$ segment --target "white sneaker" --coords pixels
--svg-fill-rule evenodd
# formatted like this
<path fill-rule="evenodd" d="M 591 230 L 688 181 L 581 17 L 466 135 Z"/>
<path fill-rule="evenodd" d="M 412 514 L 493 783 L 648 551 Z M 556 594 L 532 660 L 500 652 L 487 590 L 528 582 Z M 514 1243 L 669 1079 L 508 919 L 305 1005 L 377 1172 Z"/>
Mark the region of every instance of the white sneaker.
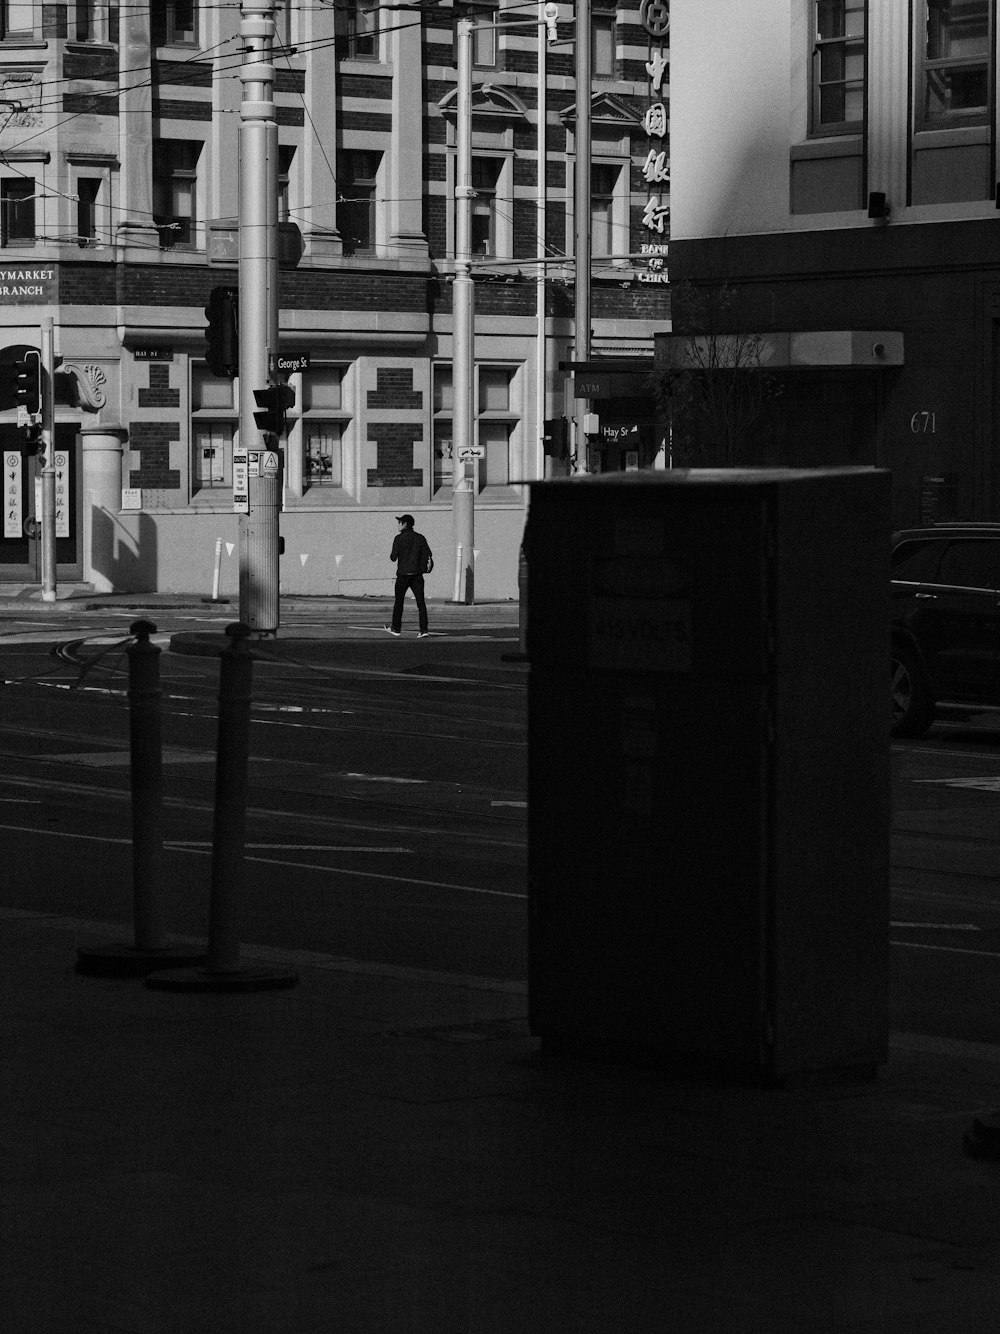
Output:
<path fill-rule="evenodd" d="M 400 637 L 401 631 L 396 630 L 387 624 L 383 626 L 384 631 L 395 637 Z"/>
<path fill-rule="evenodd" d="M 418 638 L 422 638 L 429 637 L 430 633 L 429 631 L 422 631 L 418 633 Z"/>

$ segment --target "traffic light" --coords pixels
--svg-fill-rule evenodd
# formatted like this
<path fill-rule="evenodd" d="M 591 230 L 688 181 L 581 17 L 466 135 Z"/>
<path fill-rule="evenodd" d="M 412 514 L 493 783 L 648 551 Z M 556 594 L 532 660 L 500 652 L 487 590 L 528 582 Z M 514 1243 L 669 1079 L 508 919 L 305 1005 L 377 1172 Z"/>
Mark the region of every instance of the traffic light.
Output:
<path fill-rule="evenodd" d="M 0 409 L 4 410 L 16 407 L 21 400 L 18 395 L 20 385 L 19 376 L 23 362 L 29 352 L 38 357 L 38 350 L 27 345 L 10 345 L 0 348 Z"/>
<path fill-rule="evenodd" d="M 568 422 L 566 416 L 545 420 L 543 434 L 543 451 L 545 455 L 559 459 L 568 458 Z"/>
<path fill-rule="evenodd" d="M 209 368 L 215 376 L 234 378 L 239 371 L 238 289 L 216 286 L 211 291 L 205 311 L 208 322 L 206 330 L 206 358 Z"/>
<path fill-rule="evenodd" d="M 29 348 L 15 364 L 15 405 L 19 408 L 24 407 L 29 414 L 37 414 L 41 412 L 41 361 L 40 352 Z"/>
<path fill-rule="evenodd" d="M 295 403 L 295 390 L 287 384 L 271 385 L 264 389 L 254 390 L 255 400 L 260 410 L 254 412 L 255 422 L 261 432 L 283 435 L 285 431 L 287 410 Z"/>

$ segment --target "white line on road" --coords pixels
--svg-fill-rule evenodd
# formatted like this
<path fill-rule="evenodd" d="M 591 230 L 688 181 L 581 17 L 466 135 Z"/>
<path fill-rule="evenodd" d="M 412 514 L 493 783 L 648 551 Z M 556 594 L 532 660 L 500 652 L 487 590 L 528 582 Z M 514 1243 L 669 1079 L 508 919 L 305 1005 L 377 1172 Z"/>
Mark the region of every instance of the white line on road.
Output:
<path fill-rule="evenodd" d="M 977 931 L 982 930 L 979 926 L 972 924 L 913 922 L 890 921 L 891 928 L 968 931 Z"/>
<path fill-rule="evenodd" d="M 249 856 L 244 860 L 272 867 L 284 867 L 334 873 L 340 876 L 398 883 L 415 887 L 441 889 L 483 896 L 523 900 L 527 898 L 526 894 L 506 891 L 502 891 L 416 878 L 411 876 L 396 876 L 384 873 L 366 872 L 350 868 L 261 857 Z M 40 835 L 47 838 L 70 839 L 116 845 L 132 846 L 132 839 L 22 826 L 0 824 L 0 830 Z M 180 844 L 175 848 L 179 852 L 193 852 L 202 856 L 210 847 L 206 845 L 190 849 Z"/>
<path fill-rule="evenodd" d="M 281 844 L 248 842 L 243 845 L 250 849 L 259 850 L 305 852 L 412 854 L 413 849 L 401 846 L 346 845 L 330 844 Z M 211 841 L 181 840 L 167 839 L 163 841 L 165 847 L 181 850 L 190 849 L 209 848 L 213 846 Z"/>
<path fill-rule="evenodd" d="M 913 942 L 905 942 L 893 940 L 890 944 L 903 948 L 940 952 L 946 952 L 974 956 L 1000 959 L 1000 953 L 993 951 L 963 949 L 955 947 Z"/>
<path fill-rule="evenodd" d="M 919 784 L 945 786 L 949 788 L 993 792 L 1000 791 L 1000 777 L 992 777 L 982 776 L 973 778 L 927 779 L 914 779 L 910 781 Z"/>
<path fill-rule="evenodd" d="M 494 800 L 489 804 L 493 807 L 505 807 L 526 808 L 528 804 L 526 800 Z"/>

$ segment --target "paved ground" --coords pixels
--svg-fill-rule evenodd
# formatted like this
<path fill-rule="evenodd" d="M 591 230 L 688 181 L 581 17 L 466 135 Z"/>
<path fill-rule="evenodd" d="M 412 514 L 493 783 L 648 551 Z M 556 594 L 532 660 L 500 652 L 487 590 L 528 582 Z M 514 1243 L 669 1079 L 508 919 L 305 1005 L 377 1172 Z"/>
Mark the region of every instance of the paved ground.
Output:
<path fill-rule="evenodd" d="M 0 913 L 0 1329 L 6 1334 L 375 1334 L 563 1334 L 826 1334 L 830 1331 L 906 1334 L 994 1331 L 1000 1322 L 1000 1163 L 964 1154 L 963 1135 L 977 1114 L 1000 1105 L 1000 1048 L 893 1034 L 890 1059 L 876 1081 L 762 1090 L 687 1081 L 670 1073 L 547 1058 L 527 1030 L 523 989 L 322 957 L 245 947 L 244 964 L 299 976 L 294 989 L 224 995 L 156 990 L 139 981 L 82 976 L 73 971 L 78 949 L 129 935 L 96 924 L 11 909 Z"/>

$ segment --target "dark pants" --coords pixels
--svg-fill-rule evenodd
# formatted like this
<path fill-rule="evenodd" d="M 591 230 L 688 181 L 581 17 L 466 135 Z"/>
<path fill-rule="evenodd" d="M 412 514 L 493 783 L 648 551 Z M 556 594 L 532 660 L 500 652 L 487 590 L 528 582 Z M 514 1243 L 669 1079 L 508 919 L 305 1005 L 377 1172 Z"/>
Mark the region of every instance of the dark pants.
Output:
<path fill-rule="evenodd" d="M 428 627 L 428 618 L 424 595 L 424 578 L 422 574 L 414 575 L 398 575 L 395 582 L 395 598 L 391 624 L 394 631 L 401 631 L 404 601 L 407 589 L 411 589 L 417 606 L 419 631 L 426 631 Z"/>

